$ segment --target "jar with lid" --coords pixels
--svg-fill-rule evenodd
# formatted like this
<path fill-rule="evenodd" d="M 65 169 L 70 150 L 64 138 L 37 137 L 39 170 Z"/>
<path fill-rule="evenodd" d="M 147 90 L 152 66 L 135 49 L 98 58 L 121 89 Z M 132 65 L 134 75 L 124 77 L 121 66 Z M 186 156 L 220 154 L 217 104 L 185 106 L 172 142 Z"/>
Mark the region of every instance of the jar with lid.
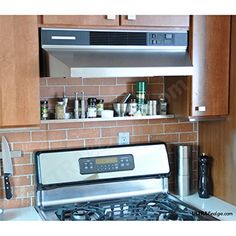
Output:
<path fill-rule="evenodd" d="M 145 102 L 146 88 L 146 82 L 144 81 L 140 81 L 136 82 L 136 96 L 138 105 L 138 109 L 140 109 L 142 104 L 146 103 Z"/>
<path fill-rule="evenodd" d="M 48 101 L 46 100 L 42 100 L 44 101 L 40 101 L 40 108 L 41 120 L 47 120 L 49 115 L 48 114 Z"/>
<path fill-rule="evenodd" d="M 65 106 L 63 101 L 58 101 L 55 107 L 55 118 L 58 119 L 65 119 Z"/>
<path fill-rule="evenodd" d="M 162 97 L 160 99 L 159 97 L 158 104 L 158 113 L 161 115 L 167 115 L 167 111 L 168 105 L 166 98 Z"/>
<path fill-rule="evenodd" d="M 101 114 L 104 109 L 104 99 L 98 99 L 96 104 L 97 116 L 97 117 L 101 117 Z"/>
<path fill-rule="evenodd" d="M 97 110 L 96 106 L 97 100 L 96 98 L 88 98 L 88 102 L 87 117 L 90 118 L 96 118 L 97 116 Z"/>

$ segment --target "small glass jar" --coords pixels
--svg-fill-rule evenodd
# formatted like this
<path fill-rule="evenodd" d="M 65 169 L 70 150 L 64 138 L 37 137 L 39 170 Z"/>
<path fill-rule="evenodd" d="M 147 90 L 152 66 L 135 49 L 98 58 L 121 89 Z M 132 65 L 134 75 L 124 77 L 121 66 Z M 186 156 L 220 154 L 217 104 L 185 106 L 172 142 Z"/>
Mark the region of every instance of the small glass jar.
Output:
<path fill-rule="evenodd" d="M 59 101 L 59 103 L 58 101 L 55 107 L 55 119 L 65 119 L 65 106 L 63 101 Z"/>
<path fill-rule="evenodd" d="M 46 100 L 42 101 L 40 101 L 40 106 L 41 120 L 47 120 L 49 115 L 48 112 L 48 101 Z"/>
<path fill-rule="evenodd" d="M 158 109 L 159 107 L 158 111 L 160 115 L 167 115 L 167 108 L 168 104 L 166 98 L 163 97 L 159 99 L 158 104 Z"/>
<path fill-rule="evenodd" d="M 98 99 L 96 105 L 97 113 L 97 117 L 101 117 L 101 114 L 104 109 L 104 99 Z"/>
<path fill-rule="evenodd" d="M 97 116 L 97 110 L 96 106 L 97 100 L 96 98 L 88 98 L 88 104 L 87 117 L 90 118 L 96 118 Z"/>

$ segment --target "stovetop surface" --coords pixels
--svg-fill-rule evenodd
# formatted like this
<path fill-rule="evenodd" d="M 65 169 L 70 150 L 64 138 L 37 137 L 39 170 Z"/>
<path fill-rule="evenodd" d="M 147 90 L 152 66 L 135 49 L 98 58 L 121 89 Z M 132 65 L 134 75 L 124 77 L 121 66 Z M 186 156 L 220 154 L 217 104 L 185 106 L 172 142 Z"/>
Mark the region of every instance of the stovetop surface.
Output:
<path fill-rule="evenodd" d="M 93 202 L 88 202 L 71 204 L 54 207 L 53 209 L 45 209 L 41 212 L 46 220 L 57 220 L 66 221 L 70 220 L 75 221 L 131 221 L 137 220 L 142 221 L 159 221 L 176 220 L 183 221 L 190 220 L 188 221 L 209 220 L 217 220 L 210 216 L 200 214 L 201 212 L 197 209 L 183 202 L 174 196 L 168 193 L 157 193 L 159 194 L 154 194 L 139 196 L 117 199 Z"/>

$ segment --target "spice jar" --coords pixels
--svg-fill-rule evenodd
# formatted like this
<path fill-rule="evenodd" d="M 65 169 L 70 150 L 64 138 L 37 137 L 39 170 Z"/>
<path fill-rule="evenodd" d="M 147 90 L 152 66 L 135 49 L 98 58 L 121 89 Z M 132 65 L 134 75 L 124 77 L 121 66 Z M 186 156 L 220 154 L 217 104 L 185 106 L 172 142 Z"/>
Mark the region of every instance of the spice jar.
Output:
<path fill-rule="evenodd" d="M 97 116 L 97 117 L 101 117 L 101 114 L 104 109 L 104 99 L 98 99 L 96 104 Z"/>
<path fill-rule="evenodd" d="M 88 104 L 87 117 L 90 118 L 96 118 L 97 116 L 97 110 L 96 106 L 97 100 L 96 98 L 88 98 Z"/>
<path fill-rule="evenodd" d="M 166 98 L 162 97 L 163 98 L 160 98 L 158 102 L 159 114 L 162 115 L 166 115 L 167 113 L 167 106 L 168 106 Z"/>
<path fill-rule="evenodd" d="M 48 101 L 46 100 L 42 101 L 40 101 L 40 106 L 41 120 L 47 120 L 48 118 Z"/>
<path fill-rule="evenodd" d="M 65 106 L 63 101 L 59 101 L 59 103 L 58 101 L 55 107 L 55 118 L 58 119 L 65 119 Z"/>

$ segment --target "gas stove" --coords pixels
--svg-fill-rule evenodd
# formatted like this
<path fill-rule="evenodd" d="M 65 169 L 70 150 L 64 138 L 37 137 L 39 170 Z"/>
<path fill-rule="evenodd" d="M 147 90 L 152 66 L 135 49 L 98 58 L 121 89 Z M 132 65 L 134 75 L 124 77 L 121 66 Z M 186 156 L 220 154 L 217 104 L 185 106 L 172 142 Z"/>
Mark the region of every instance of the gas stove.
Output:
<path fill-rule="evenodd" d="M 97 148 L 41 151 L 35 152 L 37 190 L 36 209 L 44 220 L 79 221 L 147 221 L 188 220 L 192 221 L 199 220 L 217 220 L 211 216 L 201 214 L 201 211 L 183 202 L 178 198 L 168 192 L 168 177 L 170 173 L 167 151 L 165 143 L 157 143 L 155 144 L 120 146 L 116 146 Z"/>

